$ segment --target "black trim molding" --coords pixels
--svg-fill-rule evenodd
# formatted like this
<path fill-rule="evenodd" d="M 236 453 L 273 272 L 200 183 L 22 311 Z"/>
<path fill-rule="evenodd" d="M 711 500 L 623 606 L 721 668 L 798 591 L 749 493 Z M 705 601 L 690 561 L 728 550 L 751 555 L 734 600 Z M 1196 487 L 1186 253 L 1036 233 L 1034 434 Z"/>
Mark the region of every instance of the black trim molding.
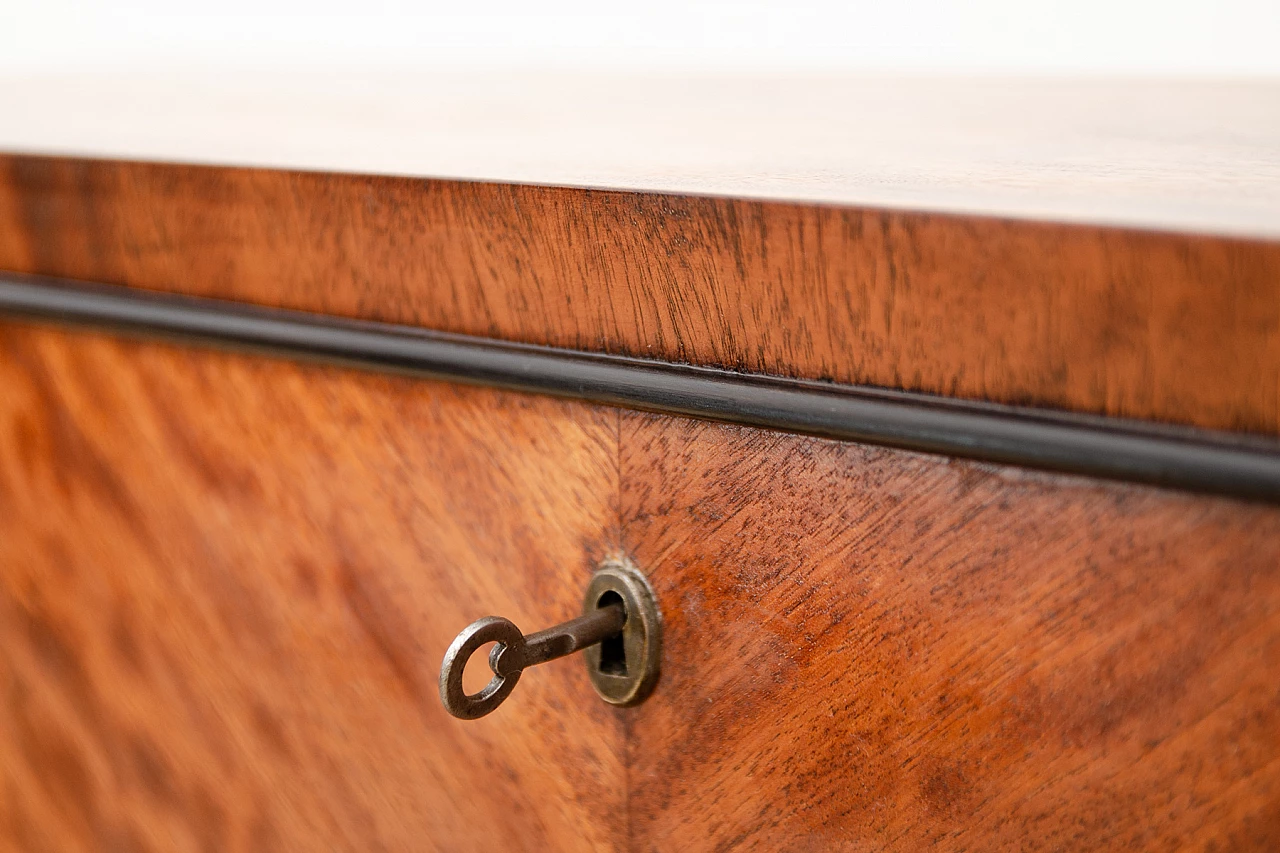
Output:
<path fill-rule="evenodd" d="M 571 351 L 213 300 L 0 273 L 0 315 L 329 363 L 578 399 L 596 403 L 982 460 L 1280 502 L 1280 443 L 1253 437 L 1099 417 L 975 403 L 869 388 L 741 374 L 722 370 Z"/>

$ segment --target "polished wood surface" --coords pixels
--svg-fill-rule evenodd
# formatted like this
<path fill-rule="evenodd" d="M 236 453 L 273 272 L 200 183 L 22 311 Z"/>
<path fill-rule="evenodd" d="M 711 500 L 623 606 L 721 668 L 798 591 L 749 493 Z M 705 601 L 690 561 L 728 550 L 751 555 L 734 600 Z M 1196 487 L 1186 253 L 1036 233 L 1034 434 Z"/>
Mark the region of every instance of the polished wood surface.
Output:
<path fill-rule="evenodd" d="M 426 177 L 781 200 L 1089 223 L 1280 238 L 1280 81 L 1262 79 L 1043 78 L 766 73 L 637 73 L 396 69 L 387 72 L 261 69 L 199 73 L 173 65 L 140 73 L 62 73 L 0 78 L 0 150 L 143 160 Z"/>
<path fill-rule="evenodd" d="M 619 846 L 626 826 L 623 720 L 595 697 L 577 659 L 551 663 L 526 676 L 506 707 L 483 725 L 453 720 L 442 709 L 435 682 L 444 648 L 463 624 L 493 611 L 532 631 L 577 614 L 588 577 L 617 543 L 617 413 L 544 399 L 0 324 L 0 849 L 33 851 L 118 850 L 602 850 Z"/>
<path fill-rule="evenodd" d="M 986 400 L 1279 435 L 1280 414 L 1280 243 L 1014 221 L 755 201 L 456 182 L 0 156 L 0 269 L 162 289 L 536 343 Z"/>
<path fill-rule="evenodd" d="M 628 721 L 631 847 L 636 850 L 1273 850 L 1280 845 L 1280 511 L 1275 508 L 660 416 L 627 413 L 621 431 L 623 544 L 656 586 L 665 616 L 663 677 L 657 691 Z"/>
<path fill-rule="evenodd" d="M 1272 507 L 483 390 L 7 324 L 0 327 L 0 838 L 17 850 L 136 849 L 856 849 L 1273 848 L 1280 839 L 1280 510 Z M 433 681 L 452 634 L 476 616 L 497 612 L 530 631 L 570 616 L 598 559 L 625 554 L 654 582 L 665 615 L 663 673 L 652 699 L 633 710 L 604 706 L 573 659 L 538 668 L 492 718 L 465 724 L 443 714 Z"/>

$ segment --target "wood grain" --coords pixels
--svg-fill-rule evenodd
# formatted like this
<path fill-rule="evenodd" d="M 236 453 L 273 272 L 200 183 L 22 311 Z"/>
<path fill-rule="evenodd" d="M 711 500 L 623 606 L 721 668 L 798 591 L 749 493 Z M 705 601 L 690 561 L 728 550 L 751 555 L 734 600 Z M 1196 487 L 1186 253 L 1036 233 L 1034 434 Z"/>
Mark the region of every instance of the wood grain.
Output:
<path fill-rule="evenodd" d="M 0 156 L 0 268 L 175 291 L 552 345 L 993 401 L 1280 435 L 1280 243 L 1129 230 L 772 202 L 475 183 Z"/>
<path fill-rule="evenodd" d="M 878 849 L 1274 849 L 1280 837 L 1280 509 L 477 389 L 7 325 L 0 333 L 0 845 L 22 850 L 424 849 L 843 850 Z M 437 664 L 454 631 L 482 613 L 506 614 L 530 630 L 570 616 L 598 559 L 629 554 L 655 583 L 665 614 L 663 675 L 654 696 L 638 709 L 614 710 L 596 700 L 576 660 L 540 667 L 494 717 L 468 724 L 446 718 L 433 688 Z"/>
<path fill-rule="evenodd" d="M 655 585 L 665 615 L 663 680 L 628 722 L 629 827 L 632 850 L 1272 850 L 1280 841 L 1280 510 L 1247 504 L 673 418 L 628 413 L 621 428 L 624 544 Z"/>
<path fill-rule="evenodd" d="M 576 660 L 552 663 L 525 677 L 507 706 L 479 725 L 448 718 L 435 691 L 439 662 L 454 632 L 493 611 L 532 631 L 577 614 L 585 581 L 617 543 L 617 414 L 544 399 L 2 324 L 0 331 L 0 849 L 30 851 L 121 850 L 602 850 L 623 843 L 625 792 L 621 725 L 612 710 L 596 699 Z"/>

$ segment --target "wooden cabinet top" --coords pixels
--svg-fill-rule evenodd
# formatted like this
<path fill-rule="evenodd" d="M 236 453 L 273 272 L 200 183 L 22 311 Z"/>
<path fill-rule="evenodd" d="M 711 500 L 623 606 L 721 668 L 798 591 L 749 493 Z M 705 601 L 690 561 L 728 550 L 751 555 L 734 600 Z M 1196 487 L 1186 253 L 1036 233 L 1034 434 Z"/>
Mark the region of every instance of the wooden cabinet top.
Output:
<path fill-rule="evenodd" d="M 157 73 L 11 79 L 0 85 L 0 150 L 117 158 L 710 195 L 1050 220 L 1272 238 L 1280 236 L 1280 82 L 849 77 L 720 77 L 478 73 L 188 75 Z"/>

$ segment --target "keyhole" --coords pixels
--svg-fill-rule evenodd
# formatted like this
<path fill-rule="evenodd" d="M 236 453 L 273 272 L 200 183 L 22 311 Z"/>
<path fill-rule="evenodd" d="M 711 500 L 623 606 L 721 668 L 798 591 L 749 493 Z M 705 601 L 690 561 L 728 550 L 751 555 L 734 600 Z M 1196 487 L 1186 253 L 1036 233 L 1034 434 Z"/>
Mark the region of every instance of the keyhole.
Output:
<path fill-rule="evenodd" d="M 627 666 L 623 634 L 619 633 L 602 640 L 601 647 L 600 671 L 605 674 L 625 677 L 627 673 Z M 615 591 L 607 591 L 597 600 L 597 607 L 601 608 L 614 604 L 622 605 L 625 613 L 625 603 L 622 597 Z"/>

